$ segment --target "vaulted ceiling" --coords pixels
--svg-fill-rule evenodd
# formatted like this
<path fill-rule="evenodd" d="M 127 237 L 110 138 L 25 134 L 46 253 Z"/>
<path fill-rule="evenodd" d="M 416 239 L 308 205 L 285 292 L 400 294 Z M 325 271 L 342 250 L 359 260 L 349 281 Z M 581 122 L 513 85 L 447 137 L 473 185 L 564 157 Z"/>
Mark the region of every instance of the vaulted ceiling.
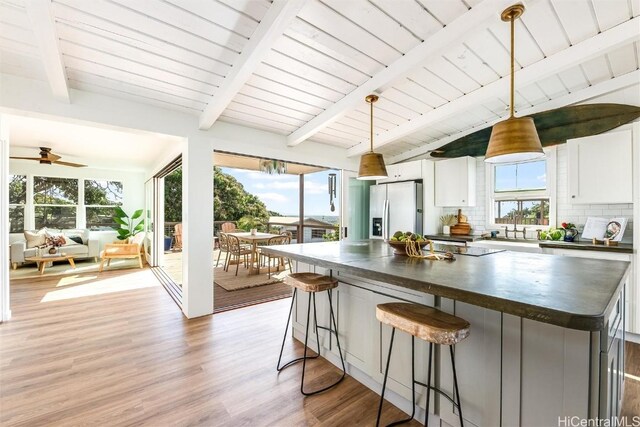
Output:
<path fill-rule="evenodd" d="M 0 72 L 49 81 L 54 96 L 69 103 L 69 88 L 102 93 L 198 115 L 202 130 L 219 120 L 287 135 L 289 146 L 313 142 L 344 147 L 355 157 L 369 148 L 369 111 L 363 97 L 375 91 L 381 95 L 375 111 L 375 146 L 388 157 L 407 159 L 507 116 L 509 60 L 509 26 L 499 19 L 500 12 L 514 0 L 288 0 L 91 0 L 0 0 Z M 640 62 L 640 0 L 533 0 L 523 2 L 528 10 L 516 24 L 516 108 L 522 115 L 579 102 L 614 91 L 638 85 Z"/>

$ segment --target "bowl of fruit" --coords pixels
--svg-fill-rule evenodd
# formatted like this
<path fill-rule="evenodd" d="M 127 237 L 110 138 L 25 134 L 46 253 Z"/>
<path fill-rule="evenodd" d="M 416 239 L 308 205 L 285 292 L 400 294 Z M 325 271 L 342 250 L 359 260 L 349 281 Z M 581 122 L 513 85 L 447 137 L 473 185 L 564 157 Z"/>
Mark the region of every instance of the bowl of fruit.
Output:
<path fill-rule="evenodd" d="M 407 255 L 406 249 L 407 241 L 412 241 L 417 243 L 421 247 L 419 248 L 424 248 L 429 242 L 426 238 L 419 234 L 408 232 L 396 231 L 387 243 L 394 249 L 394 254 L 399 255 Z"/>

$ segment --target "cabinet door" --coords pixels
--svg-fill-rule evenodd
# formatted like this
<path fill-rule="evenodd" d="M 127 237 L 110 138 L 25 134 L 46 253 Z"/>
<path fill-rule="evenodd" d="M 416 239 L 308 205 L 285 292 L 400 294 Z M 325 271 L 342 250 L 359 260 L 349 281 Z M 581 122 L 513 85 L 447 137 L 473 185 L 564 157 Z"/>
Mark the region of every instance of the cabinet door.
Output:
<path fill-rule="evenodd" d="M 585 204 L 633 203 L 632 186 L 632 145 L 631 130 L 627 131 L 613 132 L 600 135 L 568 140 L 568 146 L 569 202 Z"/>
<path fill-rule="evenodd" d="M 371 348 L 373 324 L 375 320 L 375 307 L 371 301 L 372 292 L 341 283 L 339 287 L 333 294 L 333 301 L 334 313 L 337 317 L 339 335 L 341 348 L 346 362 L 365 372 L 369 372 L 372 365 L 373 353 Z M 331 350 L 337 355 L 337 346 L 334 338 L 331 344 Z"/>
<path fill-rule="evenodd" d="M 441 207 L 452 207 L 475 206 L 475 159 L 471 157 L 462 157 L 460 158 L 451 159 L 435 162 L 435 205 Z"/>
<path fill-rule="evenodd" d="M 397 173 L 397 180 L 404 181 L 411 180 L 415 180 L 422 179 L 422 161 L 412 161 L 410 162 L 400 163 L 394 166 L 398 166 Z"/>
<path fill-rule="evenodd" d="M 377 184 L 394 182 L 398 180 L 399 171 L 399 165 L 397 164 L 393 164 L 391 165 L 386 165 L 386 168 L 388 176 L 387 178 L 380 180 L 377 181 Z"/>

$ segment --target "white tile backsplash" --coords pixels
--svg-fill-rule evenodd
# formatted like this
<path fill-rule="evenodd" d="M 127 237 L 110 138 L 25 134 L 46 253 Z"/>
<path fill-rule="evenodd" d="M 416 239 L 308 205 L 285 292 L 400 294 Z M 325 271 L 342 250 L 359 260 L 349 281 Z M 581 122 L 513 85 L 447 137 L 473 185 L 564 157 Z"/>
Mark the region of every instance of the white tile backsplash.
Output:
<path fill-rule="evenodd" d="M 558 225 L 563 222 L 573 222 L 581 230 L 589 216 L 595 216 L 608 218 L 613 217 L 624 217 L 629 220 L 624 240 L 632 241 L 633 219 L 633 204 L 573 204 L 568 198 L 567 148 L 566 144 L 559 144 L 557 148 L 557 170 L 556 174 L 557 184 L 557 219 Z M 480 157 L 477 161 L 476 174 L 476 206 L 463 208 L 462 213 L 468 217 L 468 222 L 472 225 L 472 234 L 482 234 L 487 230 L 486 223 L 486 201 L 485 162 Z M 444 208 L 442 214 L 457 214 L 457 208 Z"/>

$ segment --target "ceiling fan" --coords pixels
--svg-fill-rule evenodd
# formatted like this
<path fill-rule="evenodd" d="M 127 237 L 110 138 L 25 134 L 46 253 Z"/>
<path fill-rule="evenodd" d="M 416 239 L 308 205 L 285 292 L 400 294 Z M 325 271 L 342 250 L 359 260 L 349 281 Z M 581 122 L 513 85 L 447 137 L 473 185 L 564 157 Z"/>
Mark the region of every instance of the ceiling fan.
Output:
<path fill-rule="evenodd" d="M 61 156 L 51 153 L 51 148 L 44 147 L 40 147 L 40 157 L 17 157 L 11 156 L 10 159 L 19 159 L 39 161 L 40 164 L 56 164 L 64 166 L 77 167 L 86 167 L 87 165 L 69 162 L 61 161 L 60 162 Z"/>

